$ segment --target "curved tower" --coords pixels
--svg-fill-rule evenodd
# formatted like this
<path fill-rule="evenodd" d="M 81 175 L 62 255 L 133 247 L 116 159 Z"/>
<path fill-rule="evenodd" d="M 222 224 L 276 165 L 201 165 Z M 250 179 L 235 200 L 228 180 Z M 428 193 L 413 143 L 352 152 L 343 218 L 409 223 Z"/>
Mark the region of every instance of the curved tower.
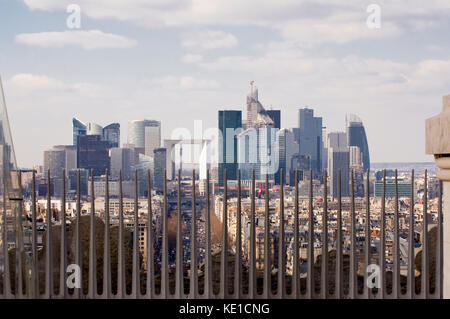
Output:
<path fill-rule="evenodd" d="M 347 142 L 349 147 L 356 146 L 360 148 L 361 155 L 364 171 L 370 170 L 370 155 L 368 143 L 366 134 L 364 126 L 361 119 L 357 116 L 353 114 L 346 115 Z"/>

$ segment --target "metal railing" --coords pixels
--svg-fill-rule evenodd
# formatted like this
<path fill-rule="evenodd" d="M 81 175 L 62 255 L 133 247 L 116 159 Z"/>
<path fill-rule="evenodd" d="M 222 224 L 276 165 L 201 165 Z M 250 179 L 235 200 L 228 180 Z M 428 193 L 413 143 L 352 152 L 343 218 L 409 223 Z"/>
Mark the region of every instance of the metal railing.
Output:
<path fill-rule="evenodd" d="M 198 298 L 287 298 L 291 299 L 334 298 L 442 298 L 442 187 L 440 183 L 436 244 L 436 251 L 431 251 L 427 216 L 428 204 L 427 173 L 425 172 L 422 233 L 422 258 L 420 275 L 415 274 L 415 225 L 414 170 L 411 175 L 411 191 L 409 213 L 407 276 L 401 276 L 400 265 L 399 202 L 397 171 L 395 175 L 395 205 L 393 214 L 393 240 L 392 271 L 388 271 L 386 257 L 386 172 L 384 172 L 380 216 L 379 252 L 377 257 L 372 250 L 372 216 L 369 191 L 365 191 L 365 224 L 357 223 L 356 216 L 353 171 L 350 178 L 350 252 L 344 249 L 341 185 L 341 173 L 338 174 L 336 229 L 329 226 L 330 216 L 327 183 L 323 186 L 323 201 L 320 239 L 322 243 L 320 256 L 314 248 L 315 233 L 314 202 L 312 171 L 309 177 L 307 250 L 307 260 L 300 257 L 300 220 L 298 171 L 295 178 L 294 197 L 293 271 L 289 276 L 286 271 L 285 190 L 282 179 L 279 191 L 277 247 L 271 245 L 268 180 L 266 175 L 264 226 L 263 270 L 257 269 L 256 252 L 257 248 L 256 237 L 255 173 L 251 177 L 249 249 L 245 264 L 242 252 L 243 243 L 241 218 L 236 219 L 236 240 L 232 244 L 229 239 L 227 170 L 224 174 L 222 229 L 220 251 L 213 254 L 211 239 L 211 186 L 209 170 L 206 175 L 204 257 L 202 265 L 198 263 L 198 215 L 196 210 L 195 171 L 192 176 L 192 204 L 189 271 L 187 276 L 183 254 L 186 249 L 183 244 L 183 225 L 181 201 L 181 176 L 179 171 L 177 190 L 175 267 L 169 267 L 168 195 L 166 172 L 164 176 L 161 234 L 161 258 L 158 264 L 155 250 L 156 230 L 153 223 L 152 190 L 150 170 L 147 175 L 148 202 L 146 224 L 148 230 L 146 267 L 142 267 L 139 243 L 138 179 L 135 173 L 134 222 L 132 239 L 127 237 L 124 221 L 122 177 L 119 173 L 119 228 L 117 233 L 117 259 L 112 258 L 113 245 L 110 221 L 110 199 L 108 173 L 105 178 L 105 206 L 102 262 L 99 267 L 96 226 L 94 183 L 93 173 L 90 178 L 89 251 L 82 252 L 82 237 L 80 181 L 80 171 L 77 176 L 76 215 L 71 222 L 74 226 L 74 245 L 69 246 L 67 227 L 60 227 L 60 239 L 58 247 L 54 247 L 54 227 L 52 210 L 49 171 L 47 175 L 46 235 L 43 249 L 38 249 L 37 234 L 37 210 L 35 173 L 32 180 L 31 231 L 31 248 L 28 256 L 13 255 L 7 244 L 6 209 L 3 210 L 2 240 L 3 268 L 1 275 L 0 299 L 23 298 Z M 81 266 L 86 253 L 88 253 L 88 272 L 80 275 L 87 278 L 87 285 L 73 289 L 67 286 L 67 267 L 70 261 Z M 358 274 L 359 263 L 365 269 L 372 264 L 379 265 L 380 288 L 370 288 L 367 284 L 370 273 Z M 237 216 L 243 216 L 240 170 L 237 181 Z M 61 210 L 66 211 L 66 175 L 63 171 Z M 364 229 L 364 242 L 357 241 L 357 227 Z M 330 234 L 335 231 L 334 252 L 329 245 Z M 16 238 L 23 229 L 23 225 L 15 225 Z M 300 267 L 306 263 L 306 277 L 301 274 Z M 66 214 L 62 212 L 60 223 L 66 225 Z M 369 173 L 367 173 L 364 186 L 369 190 Z M 129 250 L 132 249 L 131 264 L 126 262 Z M 272 260 L 272 247 L 277 255 L 276 262 Z M 434 253 L 435 259 L 434 265 L 429 262 Z M 69 248 L 75 252 L 69 257 Z M 55 281 L 54 272 L 60 273 Z M 59 255 L 59 264 L 54 260 Z M 320 257 L 320 263 L 313 261 Z M 325 170 L 324 181 L 328 177 Z M 131 283 L 125 279 L 131 277 Z"/>

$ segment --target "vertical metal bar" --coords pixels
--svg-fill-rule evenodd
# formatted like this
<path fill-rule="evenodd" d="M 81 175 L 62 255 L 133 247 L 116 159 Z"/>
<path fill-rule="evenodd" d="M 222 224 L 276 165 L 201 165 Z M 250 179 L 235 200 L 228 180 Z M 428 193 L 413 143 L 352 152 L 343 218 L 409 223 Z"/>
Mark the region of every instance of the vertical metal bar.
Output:
<path fill-rule="evenodd" d="M 153 218 L 152 204 L 151 189 L 151 175 L 150 168 L 147 172 L 148 194 L 148 218 L 147 225 L 148 237 L 147 235 L 148 241 L 147 270 L 147 298 L 154 298 L 155 287 L 154 282 L 154 241 Z"/>
<path fill-rule="evenodd" d="M 98 292 L 97 289 L 97 281 L 96 258 L 96 249 L 95 214 L 95 205 L 94 182 L 94 172 L 95 171 L 91 170 L 91 188 L 90 197 L 91 205 L 90 228 L 90 238 L 89 261 L 89 297 L 93 299 L 95 298 Z"/>
<path fill-rule="evenodd" d="M 350 178 L 351 204 L 351 241 L 350 264 L 350 269 L 349 288 L 350 295 L 352 299 L 357 299 L 357 268 L 358 262 L 356 254 L 356 227 L 355 223 L 356 213 L 355 205 L 354 182 L 354 173 L 352 169 Z"/>
<path fill-rule="evenodd" d="M 227 169 L 224 169 L 223 175 L 224 181 L 223 205 L 222 224 L 222 249 L 221 254 L 220 277 L 220 284 L 221 298 L 227 298 L 228 294 L 228 275 L 227 271 L 228 261 L 228 223 L 227 192 Z"/>
<path fill-rule="evenodd" d="M 61 236 L 60 259 L 60 276 L 59 289 L 59 293 L 62 298 L 66 298 L 67 294 L 67 287 L 65 281 L 65 276 L 67 265 L 67 245 L 66 222 L 66 173 L 64 168 L 62 171 L 62 192 L 61 215 Z"/>
<path fill-rule="evenodd" d="M 395 169 L 395 192 L 394 215 L 394 251 L 393 255 L 394 267 L 392 290 L 393 297 L 398 299 L 400 295 L 400 265 L 399 242 L 399 205 L 398 200 L 399 202 L 398 185 L 398 173 Z"/>
<path fill-rule="evenodd" d="M 37 228 L 36 221 L 37 217 L 36 196 L 36 185 L 35 172 L 33 169 L 32 180 L 32 266 L 31 264 L 32 272 L 32 293 L 34 298 L 40 298 L 39 281 L 39 272 L 38 261 L 37 238 Z M 5 278 L 3 278 L 4 282 L 5 283 Z M 7 226 L 4 224 L 4 228 Z M 6 241 L 3 242 L 6 244 Z"/>
<path fill-rule="evenodd" d="M 269 213 L 270 215 L 269 204 L 269 192 L 268 189 L 265 193 L 265 222 L 264 245 L 264 298 L 270 298 L 272 293 L 271 292 L 271 253 L 270 246 L 271 248 L 270 241 L 270 218 Z M 254 210 L 254 200 L 255 194 L 254 185 L 252 182 L 251 201 L 252 210 Z M 268 174 L 266 174 L 265 186 L 269 184 Z M 268 186 L 265 187 L 268 188 Z"/>
<path fill-rule="evenodd" d="M 279 247 L 278 270 L 279 268 L 278 277 L 278 294 L 280 298 L 284 299 L 286 294 L 285 285 L 285 279 L 286 257 L 285 232 L 284 221 L 284 188 L 283 173 L 283 169 L 280 169 L 280 184 L 279 195 L 280 199 L 279 216 Z M 268 190 L 268 185 L 266 187 Z"/>
<path fill-rule="evenodd" d="M 423 232 L 422 230 L 423 241 L 422 260 L 421 293 L 423 298 L 428 299 L 430 291 L 429 289 L 430 287 L 429 278 L 430 280 L 429 265 L 429 256 L 428 252 L 429 248 L 428 231 L 428 217 L 427 219 L 428 211 L 428 173 L 425 169 L 424 183 L 423 216 Z"/>
<path fill-rule="evenodd" d="M 238 170 L 238 179 L 237 210 L 236 217 L 237 221 L 236 226 L 236 244 L 235 267 L 235 275 L 234 290 L 234 294 L 236 299 L 240 299 L 242 296 L 242 227 L 241 220 L 242 216 L 241 211 L 241 173 L 239 168 Z"/>
<path fill-rule="evenodd" d="M 210 215 L 210 173 L 208 168 L 207 172 L 206 185 L 207 183 L 206 192 L 206 250 L 206 257 L 205 272 L 205 276 L 204 289 L 206 298 L 212 298 L 214 294 L 212 287 L 212 271 L 211 248 L 211 229 L 210 224 L 211 226 Z"/>
<path fill-rule="evenodd" d="M 328 177 L 327 174 L 327 170 L 324 170 L 324 174 L 323 203 L 322 228 L 322 262 L 321 269 L 322 273 L 321 277 L 322 281 L 321 286 L 321 290 L 322 298 L 325 299 L 328 297 L 328 192 L 327 181 Z M 298 208 L 298 203 L 296 203 L 296 212 Z M 296 233 L 298 233 L 297 229 L 298 229 L 296 225 Z"/>
<path fill-rule="evenodd" d="M 369 269 L 367 268 L 371 263 L 371 226 L 370 203 L 370 172 L 371 171 L 367 170 L 366 177 L 365 193 L 366 199 L 366 214 L 365 237 L 365 269 Z M 371 289 L 367 286 L 366 294 L 366 298 L 370 299 L 371 293 Z M 368 275 L 366 270 L 364 273 L 364 283 L 366 283 Z"/>
<path fill-rule="evenodd" d="M 183 248 L 183 235 L 182 222 L 181 199 L 181 168 L 178 171 L 178 179 L 177 208 L 178 212 L 177 217 L 177 231 L 176 254 L 176 297 L 180 299 L 184 297 L 184 281 L 183 277 L 184 271 Z"/>
<path fill-rule="evenodd" d="M 385 206 L 386 194 L 386 169 L 383 172 L 383 187 L 382 194 L 381 213 L 380 217 L 381 221 L 380 230 L 379 258 L 380 268 L 380 284 L 381 288 L 378 290 L 377 297 L 383 299 L 385 298 L 386 282 L 386 260 L 385 253 L 386 249 L 385 242 L 385 230 L 386 226 L 385 219 L 385 212 L 386 204 Z"/>
<path fill-rule="evenodd" d="M 294 259 L 293 264 L 294 270 L 293 275 L 292 291 L 296 299 L 300 297 L 299 271 L 299 197 L 298 174 L 298 168 L 295 173 L 295 201 L 294 208 L 295 212 L 294 221 L 294 251 L 293 257 Z"/>
<path fill-rule="evenodd" d="M 3 294 L 4 298 L 10 298 L 12 297 L 11 293 L 10 276 L 9 262 L 8 253 L 7 228 L 7 218 L 6 209 L 7 211 L 6 205 L 7 197 L 6 191 L 3 191 L 3 208 L 2 206 L 3 212 L 2 238 L 3 246 L 2 244 L 3 251 L 4 261 L 3 259 L 4 264 L 4 268 L 2 276 L 3 276 Z M 2 178 L 3 185 L 3 189 L 6 190 L 6 170 L 3 170 L 3 180 Z"/>
<path fill-rule="evenodd" d="M 52 298 L 54 293 L 53 288 L 54 290 L 53 281 L 53 261 L 52 254 L 53 256 L 52 241 L 52 219 L 51 202 L 50 171 L 49 169 L 47 172 L 47 226 L 46 249 L 46 284 L 45 295 L 47 299 Z"/>
<path fill-rule="evenodd" d="M 23 270 L 24 266 L 23 263 L 24 261 L 22 257 L 24 254 L 23 231 L 22 207 L 19 206 L 23 204 L 20 200 L 12 203 L 13 207 L 15 208 L 16 218 L 16 222 L 15 226 L 16 230 L 16 255 L 15 253 L 16 261 L 16 271 L 17 283 L 15 287 L 16 298 L 24 298 L 23 283 L 24 283 L 23 276 Z M 18 187 L 20 188 L 22 187 L 21 176 L 21 171 L 17 171 Z"/>
<path fill-rule="evenodd" d="M 195 174 L 195 170 L 193 170 L 192 177 L 192 205 L 191 228 L 191 253 L 190 276 L 190 297 L 196 299 L 198 296 L 198 272 L 197 251 L 197 225 L 196 202 L 196 196 L 195 191 L 196 193 L 195 181 L 196 183 Z"/>
<path fill-rule="evenodd" d="M 310 170 L 309 191 L 309 210 L 308 233 L 308 266 L 307 289 L 307 295 L 309 299 L 313 298 L 315 294 L 314 288 L 314 233 L 313 198 L 313 179 L 312 170 Z"/>
<path fill-rule="evenodd" d="M 138 177 L 137 170 L 135 170 L 134 179 L 134 220 L 133 243 L 133 261 L 132 266 L 133 264 L 132 279 L 132 298 L 139 298 L 140 294 L 140 275 L 139 242 L 139 212 L 138 199 L 139 195 L 138 190 Z"/>
<path fill-rule="evenodd" d="M 251 206 L 250 227 L 250 247 L 249 270 L 249 298 L 255 298 L 256 282 L 256 238 L 255 215 L 255 173 L 252 169 L 252 202 Z M 268 192 L 268 184 L 266 184 L 266 192 Z"/>
<path fill-rule="evenodd" d="M 123 202 L 122 179 L 122 172 L 120 169 L 119 174 L 119 237 L 118 260 L 118 272 L 117 295 L 118 298 L 126 298 L 125 272 L 125 262 L 124 239 L 124 227 L 123 206 Z"/>
<path fill-rule="evenodd" d="M 337 299 L 341 299 L 343 295 L 343 267 L 342 244 L 342 211 L 341 176 L 341 171 L 342 170 L 338 169 L 338 178 L 337 185 L 338 201 L 337 224 L 337 234 L 336 239 L 337 237 L 336 260 L 336 279 L 335 294 Z"/>
<path fill-rule="evenodd" d="M 415 251 L 414 247 L 415 243 L 415 200 L 414 187 L 415 181 L 414 174 L 414 170 L 412 170 L 411 173 L 410 204 L 409 224 L 408 247 L 408 295 L 411 300 L 416 296 L 415 289 L 415 264 L 414 260 L 415 256 Z"/>
<path fill-rule="evenodd" d="M 435 297 L 441 299 L 443 298 L 443 256 L 443 244 L 442 217 L 443 219 L 442 212 L 442 203 L 443 189 L 443 185 L 442 181 L 439 181 L 439 188 L 438 211 L 438 225 L 437 231 L 438 233 L 437 238 L 436 259 L 435 282 Z"/>
<path fill-rule="evenodd" d="M 170 294 L 169 288 L 168 267 L 168 222 L 167 218 L 168 210 L 167 187 L 167 170 L 164 171 L 163 191 L 164 203 L 162 212 L 163 218 L 162 228 L 163 226 L 162 233 L 162 253 L 161 276 L 161 294 L 162 298 L 167 298 Z"/>
<path fill-rule="evenodd" d="M 76 209 L 77 214 L 76 223 L 76 234 L 75 251 L 76 249 L 75 255 L 76 265 L 78 265 L 80 270 L 80 278 L 82 278 L 82 269 L 83 269 L 82 265 L 81 242 L 82 241 L 81 236 L 81 188 L 80 190 L 81 184 L 80 171 L 78 168 L 77 173 L 77 186 Z M 74 295 L 76 298 L 80 299 L 83 293 L 81 288 L 75 288 Z"/>
<path fill-rule="evenodd" d="M 109 196 L 110 196 L 109 191 L 109 172 L 110 171 L 106 170 L 105 177 L 105 222 L 104 245 L 103 270 L 103 298 L 109 299 L 111 295 L 111 266 L 110 245 L 110 214 L 109 209 L 110 211 Z"/>

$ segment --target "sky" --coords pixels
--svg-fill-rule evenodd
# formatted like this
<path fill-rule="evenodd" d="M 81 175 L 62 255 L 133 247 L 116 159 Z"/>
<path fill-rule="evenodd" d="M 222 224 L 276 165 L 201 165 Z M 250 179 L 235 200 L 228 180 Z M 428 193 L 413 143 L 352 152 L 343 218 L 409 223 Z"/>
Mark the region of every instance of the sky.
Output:
<path fill-rule="evenodd" d="M 392 1 L 336 0 L 179 0 L 0 0 L 0 73 L 2 77 L 17 160 L 20 167 L 30 167 L 43 162 L 43 150 L 72 142 L 72 118 L 104 125 L 114 122 L 121 123 L 121 141 L 126 142 L 129 121 L 137 119 L 154 119 L 162 121 L 162 135 L 168 139 L 176 128 L 194 129 L 194 121 L 201 120 L 204 129 L 217 126 L 217 110 L 230 109 L 244 110 L 252 79 L 259 90 L 259 99 L 266 109 L 274 108 L 282 111 L 281 126 L 289 129 L 298 125 L 298 108 L 312 107 L 329 131 L 345 130 L 345 114 L 356 113 L 364 122 L 373 162 L 411 162 L 432 161 L 432 156 L 425 155 L 425 120 L 439 113 L 442 108 L 442 96 L 450 93 L 450 0 L 396 0 Z M 80 28 L 71 28 L 76 21 L 67 9 L 71 3 L 80 7 Z"/>

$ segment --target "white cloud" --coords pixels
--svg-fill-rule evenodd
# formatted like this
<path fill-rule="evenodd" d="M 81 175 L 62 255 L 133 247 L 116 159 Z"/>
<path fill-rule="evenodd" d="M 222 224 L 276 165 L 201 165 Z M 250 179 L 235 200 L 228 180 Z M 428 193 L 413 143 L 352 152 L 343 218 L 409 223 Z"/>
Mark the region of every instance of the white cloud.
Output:
<path fill-rule="evenodd" d="M 185 48 L 192 50 L 209 50 L 223 48 L 232 48 L 238 45 L 238 41 L 236 37 L 229 33 L 221 31 L 209 30 L 201 30 L 203 31 L 192 32 L 184 34 L 182 40 L 181 45 Z"/>
<path fill-rule="evenodd" d="M 123 36 L 109 33 L 105 33 L 99 30 L 91 30 L 87 31 L 75 30 L 74 31 L 52 32 L 30 33 L 25 33 L 19 34 L 15 37 L 15 41 L 18 43 L 34 46 L 45 47 L 53 47 L 60 48 L 66 46 L 78 46 L 86 50 L 90 50 L 110 48 L 130 48 L 137 45 L 137 41 Z"/>
<path fill-rule="evenodd" d="M 174 76 L 170 75 L 162 77 L 150 79 L 148 82 L 148 86 L 164 90 L 213 90 L 219 88 L 220 86 L 218 82 L 214 80 L 204 79 L 199 79 L 194 77 L 188 76 Z"/>
<path fill-rule="evenodd" d="M 182 56 L 181 60 L 185 63 L 198 63 L 202 61 L 203 60 L 203 56 L 198 54 L 186 54 Z"/>

